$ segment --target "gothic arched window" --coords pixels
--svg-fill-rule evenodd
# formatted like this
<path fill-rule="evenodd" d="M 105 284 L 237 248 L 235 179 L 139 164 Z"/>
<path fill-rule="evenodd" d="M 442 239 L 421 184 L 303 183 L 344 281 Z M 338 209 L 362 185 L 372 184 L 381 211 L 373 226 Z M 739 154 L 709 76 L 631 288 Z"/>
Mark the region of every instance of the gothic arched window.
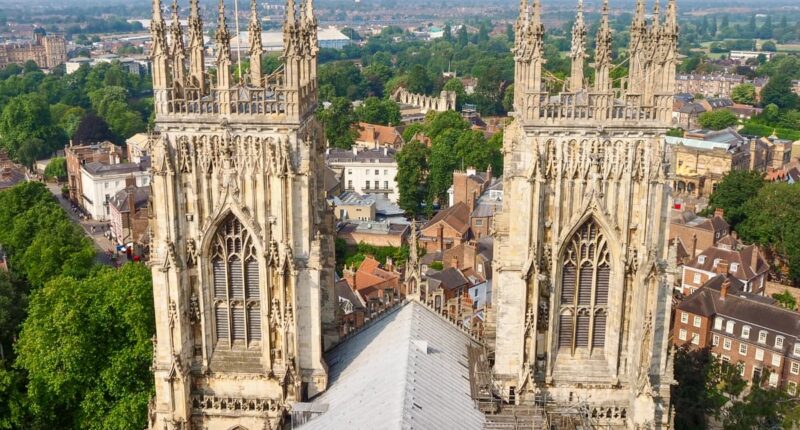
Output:
<path fill-rule="evenodd" d="M 573 355 L 576 349 L 602 349 L 605 345 L 606 326 L 610 276 L 610 257 L 607 243 L 595 221 L 589 219 L 569 241 L 562 255 L 561 266 L 561 287 L 558 344 L 559 348 L 568 348 Z"/>
<path fill-rule="evenodd" d="M 230 346 L 249 346 L 261 340 L 261 323 L 259 269 L 256 250 L 250 235 L 237 218 L 230 216 L 219 228 L 212 244 L 211 255 L 213 278 L 213 294 L 215 335 L 218 343 L 226 343 Z"/>

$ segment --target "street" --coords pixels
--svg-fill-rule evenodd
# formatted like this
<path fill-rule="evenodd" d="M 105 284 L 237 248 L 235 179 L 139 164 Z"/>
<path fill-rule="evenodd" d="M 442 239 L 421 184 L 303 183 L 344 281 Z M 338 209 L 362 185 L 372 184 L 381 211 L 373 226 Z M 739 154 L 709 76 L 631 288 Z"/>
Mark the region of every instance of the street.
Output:
<path fill-rule="evenodd" d="M 73 206 L 72 202 L 62 196 L 61 191 L 61 184 L 46 183 L 47 187 L 71 219 L 84 230 L 85 233 L 93 242 L 97 251 L 96 259 L 98 263 L 113 266 L 112 256 L 108 251 L 115 251 L 116 245 L 106 238 L 103 234 L 108 224 L 104 222 L 99 222 L 91 220 L 85 221 L 80 218 L 81 212 L 73 212 L 72 208 Z M 119 254 L 119 258 L 126 258 Z M 94 233 L 92 229 L 94 226 Z"/>

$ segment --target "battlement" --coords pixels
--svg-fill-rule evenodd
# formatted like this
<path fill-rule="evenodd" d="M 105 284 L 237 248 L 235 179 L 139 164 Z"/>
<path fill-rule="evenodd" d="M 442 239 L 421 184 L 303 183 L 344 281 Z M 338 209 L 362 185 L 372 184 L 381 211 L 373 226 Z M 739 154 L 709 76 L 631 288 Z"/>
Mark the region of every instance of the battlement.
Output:
<path fill-rule="evenodd" d="M 220 0 L 215 37 L 216 60 L 213 69 L 206 70 L 203 22 L 200 13 L 199 0 L 191 0 L 188 24 L 188 35 L 184 38 L 177 1 L 172 3 L 172 24 L 168 27 L 163 15 L 161 0 L 153 0 L 152 39 L 153 82 L 156 117 L 168 120 L 172 117 L 238 117 L 242 119 L 283 122 L 296 122 L 314 112 L 317 106 L 317 56 L 318 50 L 317 21 L 314 15 L 312 0 L 303 0 L 299 12 L 293 0 L 288 0 L 286 6 L 287 13 L 283 28 L 284 34 L 283 65 L 266 77 L 259 66 L 251 66 L 247 72 L 238 61 L 234 63 L 231 54 L 231 36 L 227 24 L 224 0 Z M 248 30 L 250 40 L 249 65 L 260 65 L 263 53 L 261 21 L 258 15 L 258 3 L 251 0 L 251 17 Z M 232 73 L 238 68 L 241 73 Z"/>
<path fill-rule="evenodd" d="M 670 127 L 672 109 L 672 95 L 655 95 L 651 104 L 645 104 L 642 96 L 638 95 L 614 93 L 589 93 L 585 92 L 577 93 L 565 92 L 554 95 L 530 92 L 524 95 L 523 104 L 524 110 L 518 113 L 524 121 L 534 121 L 538 124 L 544 125 L 587 126 L 609 125 L 609 123 L 628 124 L 632 122 L 641 125 Z"/>

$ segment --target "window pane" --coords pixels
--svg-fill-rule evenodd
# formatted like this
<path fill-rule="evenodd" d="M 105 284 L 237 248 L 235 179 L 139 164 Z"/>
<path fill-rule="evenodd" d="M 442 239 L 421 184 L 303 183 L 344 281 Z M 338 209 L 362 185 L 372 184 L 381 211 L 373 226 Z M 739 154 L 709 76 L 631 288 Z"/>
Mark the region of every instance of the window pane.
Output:
<path fill-rule="evenodd" d="M 608 301 L 610 278 L 610 266 L 607 264 L 602 264 L 598 270 L 597 278 L 596 305 L 607 305 Z"/>
<path fill-rule="evenodd" d="M 578 305 L 591 305 L 592 284 L 592 280 L 594 270 L 592 266 L 588 264 L 584 264 L 580 270 L 580 281 L 578 295 Z"/>
<path fill-rule="evenodd" d="M 231 297 L 238 299 L 244 299 L 244 289 L 243 280 L 242 265 L 241 260 L 235 256 L 230 259 L 229 267 L 230 271 Z"/>
<path fill-rule="evenodd" d="M 559 347 L 572 347 L 572 337 L 573 323 L 571 315 L 560 315 L 559 341 Z"/>
<path fill-rule="evenodd" d="M 592 346 L 595 348 L 603 348 L 605 340 L 606 320 L 606 314 L 600 314 L 595 316 L 595 322 L 593 336 Z"/>
<path fill-rule="evenodd" d="M 260 298 L 259 277 L 259 270 L 258 263 L 253 259 L 251 259 L 246 262 L 246 278 L 247 298 L 250 299 L 257 300 Z"/>
<path fill-rule="evenodd" d="M 248 336 L 250 341 L 257 340 L 261 340 L 261 322 L 260 309 L 256 308 L 248 309 L 247 318 L 248 316 Z"/>
<path fill-rule="evenodd" d="M 215 298 L 224 299 L 227 297 L 226 294 L 227 287 L 226 286 L 226 274 L 223 261 L 219 259 L 217 259 L 212 262 L 213 277 L 214 283 L 214 294 Z"/>
<path fill-rule="evenodd" d="M 232 331 L 233 339 L 234 341 L 241 340 L 245 340 L 245 322 L 244 309 L 240 307 L 232 308 L 232 325 L 233 323 Z"/>
<path fill-rule="evenodd" d="M 588 347 L 589 334 L 590 318 L 588 315 L 579 315 L 577 318 L 576 343 L 576 347 Z"/>
<path fill-rule="evenodd" d="M 563 268 L 562 279 L 562 293 L 561 304 L 573 304 L 574 302 L 575 289 L 576 273 L 575 268 L 572 264 L 568 264 Z"/>
<path fill-rule="evenodd" d="M 227 308 L 220 306 L 216 308 L 216 334 L 218 340 L 222 339 L 225 340 L 229 339 L 228 315 Z"/>

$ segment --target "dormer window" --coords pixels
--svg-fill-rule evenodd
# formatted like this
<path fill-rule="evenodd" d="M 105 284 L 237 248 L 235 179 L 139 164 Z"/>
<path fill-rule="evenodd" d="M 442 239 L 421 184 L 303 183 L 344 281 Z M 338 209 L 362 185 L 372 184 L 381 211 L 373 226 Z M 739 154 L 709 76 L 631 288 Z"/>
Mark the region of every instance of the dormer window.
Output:
<path fill-rule="evenodd" d="M 701 264 L 705 264 L 706 258 L 706 256 L 702 255 L 698 257 L 698 262 Z"/>
<path fill-rule="evenodd" d="M 762 331 L 759 332 L 758 341 L 760 343 L 761 343 L 765 344 L 767 341 L 767 332 L 762 330 Z"/>
<path fill-rule="evenodd" d="M 722 259 L 714 259 L 713 263 L 713 267 L 715 268 L 720 264 L 721 260 Z"/>
<path fill-rule="evenodd" d="M 732 263 L 730 267 L 730 272 L 733 273 L 737 272 L 739 267 L 739 264 L 737 263 Z"/>
<path fill-rule="evenodd" d="M 744 326 L 742 329 L 741 337 L 744 338 L 749 339 L 750 331 L 750 327 L 748 326 Z"/>
<path fill-rule="evenodd" d="M 777 336 L 775 339 L 775 347 L 778 348 L 782 348 L 784 344 L 784 338 L 781 336 Z"/>
<path fill-rule="evenodd" d="M 719 317 L 716 317 L 714 323 L 714 328 L 717 330 L 722 330 L 723 323 L 723 319 Z"/>
<path fill-rule="evenodd" d="M 733 321 L 727 321 L 725 331 L 732 334 L 734 332 L 734 328 L 735 324 Z"/>
<path fill-rule="evenodd" d="M 793 354 L 796 356 L 800 356 L 800 343 L 796 343 L 794 347 L 794 349 Z"/>

